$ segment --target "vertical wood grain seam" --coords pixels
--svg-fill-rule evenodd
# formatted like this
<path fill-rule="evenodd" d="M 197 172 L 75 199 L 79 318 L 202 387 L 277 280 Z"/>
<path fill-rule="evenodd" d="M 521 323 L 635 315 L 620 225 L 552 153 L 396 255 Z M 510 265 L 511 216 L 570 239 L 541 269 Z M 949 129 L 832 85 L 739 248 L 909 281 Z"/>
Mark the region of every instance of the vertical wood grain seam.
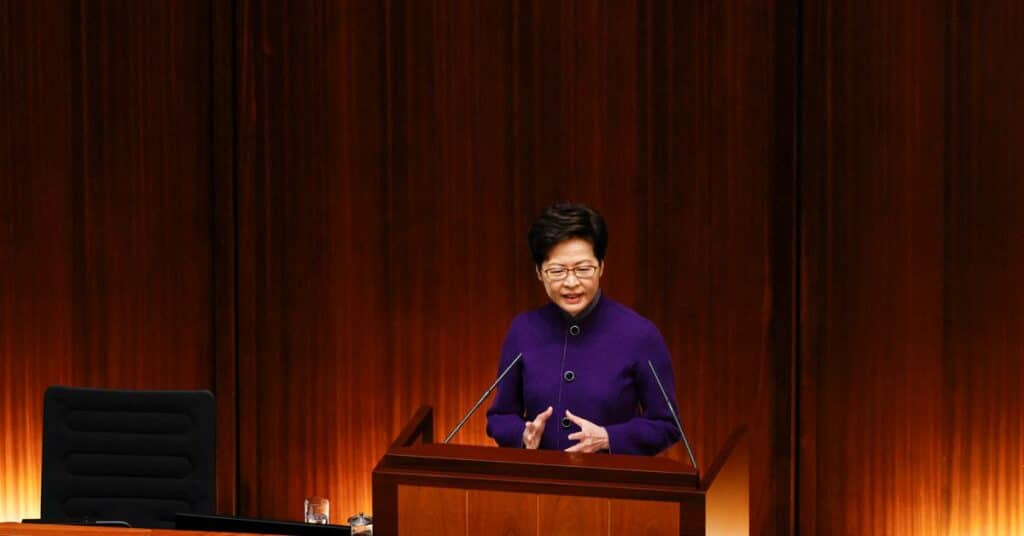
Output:
<path fill-rule="evenodd" d="M 536 515 L 535 518 L 536 536 L 541 536 L 541 526 L 542 524 L 540 502 L 540 494 L 534 494 L 534 498 Z"/>
<path fill-rule="evenodd" d="M 69 41 L 71 72 L 71 166 L 71 183 L 72 252 L 71 256 L 72 284 L 72 327 L 69 384 L 76 384 L 76 361 L 84 358 L 82 349 L 85 345 L 85 291 L 86 281 L 84 213 L 85 209 L 85 180 L 87 153 L 87 144 L 84 133 L 84 127 L 88 113 L 85 86 L 83 81 L 86 64 L 85 39 L 83 5 L 80 0 L 70 7 L 70 37 Z"/>
<path fill-rule="evenodd" d="M 941 297 L 942 317 L 941 364 L 943 368 L 943 415 L 947 428 L 944 432 L 947 452 L 946 480 L 942 495 L 945 526 L 952 528 L 951 524 L 955 517 L 953 496 L 956 465 L 959 458 L 955 456 L 957 421 L 955 398 L 957 380 L 956 376 L 955 353 L 952 349 L 952 331 L 954 324 L 954 312 L 951 306 L 952 287 L 955 270 L 952 256 L 956 215 L 953 200 L 953 178 L 957 173 L 960 161 L 956 150 L 960 116 L 956 113 L 960 91 L 957 66 L 960 54 L 958 15 L 960 7 L 957 0 L 950 0 L 947 13 L 945 64 L 945 118 L 943 188 L 942 293 Z"/>
<path fill-rule="evenodd" d="M 793 240 L 788 278 L 791 284 L 790 295 L 791 303 L 788 308 L 790 326 L 789 385 L 788 393 L 789 419 L 789 444 L 787 448 L 789 464 L 787 469 L 788 491 L 786 510 L 787 519 L 775 520 L 775 528 L 780 528 L 787 534 L 797 534 L 800 490 L 799 481 L 799 448 L 801 413 L 800 401 L 803 348 L 802 342 L 803 334 L 803 286 L 801 264 L 803 245 L 803 219 L 804 145 L 803 141 L 804 129 L 803 99 L 804 91 L 804 0 L 795 0 L 793 4 L 793 18 L 790 30 L 793 41 L 790 60 L 792 64 L 791 96 L 775 94 L 775 99 L 792 99 L 791 119 L 792 123 L 792 171 L 790 188 L 792 203 L 790 212 L 792 219 L 789 235 Z"/>
<path fill-rule="evenodd" d="M 606 522 L 607 532 L 608 536 L 612 536 L 612 523 L 611 506 L 612 502 L 610 498 L 605 498 L 604 502 L 606 509 Z"/>
<path fill-rule="evenodd" d="M 231 249 L 232 256 L 233 320 L 232 325 L 234 332 L 232 337 L 234 353 L 234 406 L 235 410 L 234 427 L 235 440 L 234 495 L 232 499 L 232 514 L 237 513 L 241 489 L 241 407 L 240 394 L 241 384 L 239 371 L 241 360 L 241 354 L 239 341 L 241 332 L 240 307 L 240 237 L 239 233 L 240 213 L 239 190 L 239 150 L 240 136 L 239 103 L 239 73 L 238 40 L 239 33 L 238 8 L 239 0 L 232 0 L 230 6 L 230 36 L 229 40 L 231 67 L 231 129 L 232 149 L 231 170 L 232 222 L 233 228 L 231 234 L 234 245 Z"/>

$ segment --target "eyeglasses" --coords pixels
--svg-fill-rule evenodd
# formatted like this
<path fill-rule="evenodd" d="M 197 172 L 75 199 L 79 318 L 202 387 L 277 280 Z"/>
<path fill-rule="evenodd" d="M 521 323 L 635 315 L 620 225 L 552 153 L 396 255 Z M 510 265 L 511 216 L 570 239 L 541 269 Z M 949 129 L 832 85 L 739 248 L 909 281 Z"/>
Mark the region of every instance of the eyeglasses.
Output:
<path fill-rule="evenodd" d="M 556 265 L 541 271 L 550 281 L 560 281 L 566 279 L 571 271 L 577 279 L 588 279 L 593 278 L 597 271 L 597 267 L 590 265 L 584 265 L 571 268 Z"/>

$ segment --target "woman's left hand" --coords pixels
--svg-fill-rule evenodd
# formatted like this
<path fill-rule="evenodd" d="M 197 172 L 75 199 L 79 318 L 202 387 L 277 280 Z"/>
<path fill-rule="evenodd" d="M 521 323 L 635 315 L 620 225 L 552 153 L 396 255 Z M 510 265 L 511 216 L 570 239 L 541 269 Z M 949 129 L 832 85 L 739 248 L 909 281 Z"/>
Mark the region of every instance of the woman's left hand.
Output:
<path fill-rule="evenodd" d="M 606 429 L 580 417 L 575 416 L 568 410 L 566 410 L 566 415 L 569 420 L 580 427 L 580 431 L 572 433 L 568 437 L 569 440 L 576 440 L 579 442 L 564 451 L 566 452 L 580 452 L 591 453 L 609 449 L 608 433 Z"/>

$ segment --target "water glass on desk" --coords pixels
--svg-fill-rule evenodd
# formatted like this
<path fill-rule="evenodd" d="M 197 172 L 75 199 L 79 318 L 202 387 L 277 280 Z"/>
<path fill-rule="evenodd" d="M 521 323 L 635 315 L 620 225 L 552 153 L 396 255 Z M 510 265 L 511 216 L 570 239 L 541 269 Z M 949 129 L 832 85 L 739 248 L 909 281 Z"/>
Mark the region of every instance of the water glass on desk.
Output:
<path fill-rule="evenodd" d="M 329 500 L 326 498 L 315 496 L 304 499 L 304 522 L 312 524 L 329 524 L 330 520 L 329 514 L 330 510 Z"/>
<path fill-rule="evenodd" d="M 352 535 L 360 534 L 366 536 L 372 536 L 372 518 L 365 515 L 362 511 L 357 514 L 348 518 L 348 522 L 350 529 Z"/>

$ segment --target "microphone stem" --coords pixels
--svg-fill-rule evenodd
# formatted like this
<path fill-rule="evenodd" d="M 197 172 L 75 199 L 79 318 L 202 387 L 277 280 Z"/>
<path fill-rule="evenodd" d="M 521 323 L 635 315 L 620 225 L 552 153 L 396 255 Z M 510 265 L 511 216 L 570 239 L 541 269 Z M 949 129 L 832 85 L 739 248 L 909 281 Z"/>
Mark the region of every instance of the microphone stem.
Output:
<path fill-rule="evenodd" d="M 696 473 L 699 472 L 695 458 L 686 437 L 678 417 L 672 404 L 654 367 L 652 362 L 648 360 L 649 366 L 671 414 L 680 433 L 683 442 Z"/>
<path fill-rule="evenodd" d="M 458 424 L 448 435 L 444 440 L 442 444 L 448 444 L 449 442 L 465 424 L 468 420 L 475 412 L 512 368 L 522 357 L 522 353 L 519 353 L 485 392 Z"/>

